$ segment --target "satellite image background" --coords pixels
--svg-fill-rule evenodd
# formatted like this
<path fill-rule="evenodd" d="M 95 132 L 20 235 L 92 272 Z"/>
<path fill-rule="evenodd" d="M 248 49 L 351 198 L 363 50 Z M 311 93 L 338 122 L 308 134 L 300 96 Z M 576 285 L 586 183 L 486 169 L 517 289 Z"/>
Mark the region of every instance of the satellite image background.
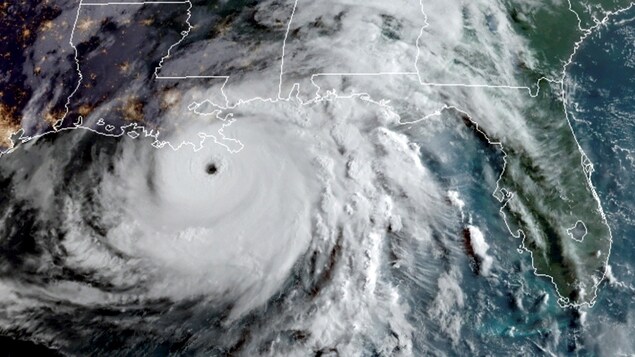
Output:
<path fill-rule="evenodd" d="M 635 59 L 635 9 L 632 2 L 616 0 L 530 1 L 526 0 L 270 1 L 74 1 L 46 0 L 0 2 L 0 149 L 0 343 L 6 354 L 119 355 L 552 355 L 630 356 L 635 353 L 633 206 Z"/>

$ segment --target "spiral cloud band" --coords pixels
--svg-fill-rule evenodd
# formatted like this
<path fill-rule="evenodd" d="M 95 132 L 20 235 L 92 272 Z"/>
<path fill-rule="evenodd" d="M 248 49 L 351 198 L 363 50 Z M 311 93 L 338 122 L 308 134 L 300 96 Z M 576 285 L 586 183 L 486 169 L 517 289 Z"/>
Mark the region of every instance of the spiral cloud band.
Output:
<path fill-rule="evenodd" d="M 202 298 L 212 307 L 228 309 L 227 324 L 264 305 L 276 293 L 317 295 L 318 301 L 334 293 L 340 296 L 334 306 L 319 306 L 329 314 L 354 314 L 360 303 L 373 305 L 367 320 L 401 311 L 385 322 L 405 325 L 395 285 L 381 279 L 388 249 L 397 261 L 412 258 L 394 246 L 400 240 L 430 244 L 435 225 L 438 230 L 449 211 L 443 193 L 418 158 L 418 146 L 409 142 L 405 135 L 386 128 L 394 124 L 395 115 L 380 105 L 359 98 L 316 103 L 302 108 L 290 102 L 248 104 L 233 114 L 236 121 L 223 132 L 227 139 L 249 143 L 236 153 L 217 143 L 155 149 L 147 138 L 97 138 L 91 132 L 66 132 L 53 147 L 43 139 L 33 142 L 3 160 L 3 173 L 15 172 L 10 181 L 23 183 L 14 186 L 15 201 L 28 202 L 28 216 L 34 223 L 28 234 L 33 236 L 33 251 L 5 271 L 16 269 L 32 278 L 18 289 L 34 294 L 45 288 L 48 300 L 37 304 L 62 303 L 93 309 L 97 306 L 117 306 L 124 311 L 134 305 L 166 300 L 175 303 Z M 203 119 L 198 123 L 169 138 L 174 143 L 203 129 L 211 133 L 225 124 L 217 119 Z M 15 313 L 27 327 L 30 305 L 16 301 Z M 54 186 L 47 188 L 37 187 L 38 177 L 54 177 Z M 27 158 L 34 165 L 27 171 L 18 169 Z M 18 215 L 17 208 L 9 206 L 4 211 Z M 292 271 L 310 269 L 296 278 Z M 5 227 L 15 217 L 5 215 Z M 384 240 L 394 235 L 395 244 Z M 333 327 L 332 334 L 346 326 Z M 299 279 L 295 287 L 288 279 Z M 334 337 L 322 336 L 323 343 Z"/>

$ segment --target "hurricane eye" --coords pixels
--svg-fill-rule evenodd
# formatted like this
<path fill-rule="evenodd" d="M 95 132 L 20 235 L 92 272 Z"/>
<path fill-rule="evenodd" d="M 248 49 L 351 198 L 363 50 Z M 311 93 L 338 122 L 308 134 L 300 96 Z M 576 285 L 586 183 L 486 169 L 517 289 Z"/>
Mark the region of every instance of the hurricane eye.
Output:
<path fill-rule="evenodd" d="M 208 175 L 213 175 L 217 173 L 218 172 L 218 168 L 215 163 L 211 163 L 206 166 L 205 171 Z"/>

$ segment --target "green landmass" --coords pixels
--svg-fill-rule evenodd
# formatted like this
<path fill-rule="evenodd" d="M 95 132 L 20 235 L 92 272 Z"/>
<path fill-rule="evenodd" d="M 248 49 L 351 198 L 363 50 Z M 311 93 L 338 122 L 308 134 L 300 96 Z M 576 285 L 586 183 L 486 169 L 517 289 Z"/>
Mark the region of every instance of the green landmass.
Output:
<path fill-rule="evenodd" d="M 575 43 L 581 39 L 585 32 L 579 28 L 588 29 L 595 25 L 594 19 L 602 19 L 607 12 L 612 12 L 626 7 L 632 2 L 628 0 L 622 0 L 570 1 L 548 1 L 537 3 L 524 0 L 505 0 L 504 3 L 516 31 L 528 40 L 531 48 L 538 61 L 534 68 L 523 67 L 528 85 L 534 84 L 537 79 L 543 77 L 553 80 L 561 80 L 564 67 L 574 50 Z M 578 15 L 578 16 L 570 10 L 569 5 Z"/>
<path fill-rule="evenodd" d="M 536 272 L 552 277 L 564 304 L 577 304 L 592 303 L 596 295 L 596 287 L 603 278 L 611 245 L 610 231 L 588 177 L 587 159 L 582 154 L 565 118 L 564 105 L 561 99 L 559 85 L 541 82 L 539 95 L 528 102 L 523 112 L 526 122 L 537 141 L 530 149 L 512 141 L 502 143 L 507 154 L 507 167 L 499 183 L 498 197 L 506 203 L 503 210 L 512 226 L 521 230 L 525 248 L 531 251 Z M 586 228 L 586 234 L 581 242 L 575 239 L 581 238 L 570 233 L 580 220 Z M 513 193 L 512 198 L 505 197 L 502 189 Z"/>

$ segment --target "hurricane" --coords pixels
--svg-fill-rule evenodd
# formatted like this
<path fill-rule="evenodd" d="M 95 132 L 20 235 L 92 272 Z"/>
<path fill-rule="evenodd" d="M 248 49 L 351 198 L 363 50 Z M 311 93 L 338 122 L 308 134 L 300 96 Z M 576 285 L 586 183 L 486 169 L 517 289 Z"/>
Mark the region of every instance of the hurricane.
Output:
<path fill-rule="evenodd" d="M 595 148 L 579 138 L 567 70 L 601 24 L 585 29 L 586 15 L 572 3 L 561 4 L 574 33 L 567 54 L 526 23 L 535 16 L 554 13 L 528 1 L 458 1 L 229 1 L 58 3 L 32 43 L 31 61 L 41 55 L 66 64 L 27 81 L 40 89 L 26 105 L 19 129 L 10 135 L 0 165 L 0 330 L 7 339 L 65 355 L 279 355 L 376 356 L 513 354 L 610 353 L 633 351 L 633 344 L 600 345 L 588 331 L 599 327 L 590 322 L 605 285 L 618 286 L 610 262 L 615 229 L 604 210 L 604 191 L 595 189 Z M 54 26 L 67 30 L 69 49 L 60 53 L 49 49 Z M 605 22 L 624 9 L 606 14 Z"/>

